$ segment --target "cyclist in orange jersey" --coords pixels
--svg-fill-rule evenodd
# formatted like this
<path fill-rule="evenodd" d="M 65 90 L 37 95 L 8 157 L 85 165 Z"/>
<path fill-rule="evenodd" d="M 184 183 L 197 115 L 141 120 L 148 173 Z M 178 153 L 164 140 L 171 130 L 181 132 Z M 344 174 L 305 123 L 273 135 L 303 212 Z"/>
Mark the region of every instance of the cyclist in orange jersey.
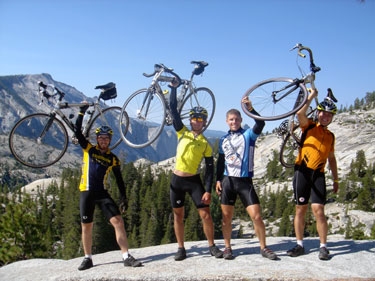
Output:
<path fill-rule="evenodd" d="M 305 216 L 308 209 L 308 203 L 311 199 L 311 208 L 316 221 L 317 230 L 319 235 L 320 241 L 319 260 L 330 260 L 329 252 L 327 248 L 327 239 L 328 227 L 324 209 L 326 198 L 326 182 L 324 170 L 328 159 L 329 166 L 333 177 L 333 192 L 337 194 L 338 188 L 338 175 L 336 158 L 334 153 L 335 135 L 327 129 L 328 125 L 332 122 L 334 114 L 337 114 L 337 109 L 332 100 L 326 99 L 317 105 L 316 122 L 306 117 L 306 113 L 313 99 L 317 97 L 318 91 L 314 88 L 309 95 L 306 103 L 297 113 L 298 120 L 304 136 L 302 139 L 304 139 L 295 163 L 295 171 L 293 181 L 294 198 L 296 206 L 296 212 L 294 220 L 294 226 L 297 242 L 296 246 L 286 252 L 290 257 L 296 257 L 304 254 L 303 238 L 305 225 Z"/>

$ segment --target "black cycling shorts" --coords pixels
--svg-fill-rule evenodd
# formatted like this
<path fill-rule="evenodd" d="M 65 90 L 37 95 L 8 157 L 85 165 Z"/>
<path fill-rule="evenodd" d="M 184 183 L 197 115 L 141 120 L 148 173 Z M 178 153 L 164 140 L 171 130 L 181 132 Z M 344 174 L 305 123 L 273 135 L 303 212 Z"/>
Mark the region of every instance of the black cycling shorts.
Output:
<path fill-rule="evenodd" d="M 186 177 L 181 177 L 173 174 L 171 179 L 170 190 L 170 198 L 171 204 L 173 208 L 179 208 L 184 206 L 186 193 L 190 194 L 191 197 L 194 203 L 197 208 L 202 208 L 207 207 L 210 205 L 203 204 L 201 200 L 205 190 L 203 185 L 199 174 L 194 176 Z"/>
<path fill-rule="evenodd" d="M 221 183 L 222 188 L 221 195 L 221 204 L 234 206 L 238 195 L 242 203 L 246 208 L 251 205 L 258 204 L 260 203 L 258 196 L 253 185 L 252 178 L 246 177 L 231 177 L 225 176 Z"/>
<path fill-rule="evenodd" d="M 108 221 L 115 216 L 120 215 L 120 212 L 118 206 L 114 201 L 106 190 L 102 191 L 86 191 L 80 192 L 80 215 L 82 223 L 89 223 L 93 222 L 93 217 L 94 213 L 95 205 L 98 205 L 101 210 Z"/>
<path fill-rule="evenodd" d="M 316 170 L 312 170 L 306 167 L 296 165 L 294 175 L 293 182 L 294 198 L 296 205 L 307 205 L 310 199 L 312 203 L 323 204 L 324 206 L 326 199 L 326 187 L 325 176 L 324 172 Z"/>

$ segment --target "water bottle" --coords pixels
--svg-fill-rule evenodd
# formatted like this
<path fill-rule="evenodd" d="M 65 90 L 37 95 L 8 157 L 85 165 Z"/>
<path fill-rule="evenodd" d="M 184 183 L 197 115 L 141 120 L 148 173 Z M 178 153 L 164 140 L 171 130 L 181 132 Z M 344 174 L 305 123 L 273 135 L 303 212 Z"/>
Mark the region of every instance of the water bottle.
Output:
<path fill-rule="evenodd" d="M 84 128 L 85 129 L 88 123 L 91 118 L 91 116 L 93 113 L 93 111 L 91 111 L 87 110 L 84 115 L 82 123 L 82 128 Z"/>
<path fill-rule="evenodd" d="M 163 94 L 165 98 L 166 101 L 169 102 L 169 99 L 170 93 L 168 89 L 164 89 L 166 90 L 163 90 Z"/>

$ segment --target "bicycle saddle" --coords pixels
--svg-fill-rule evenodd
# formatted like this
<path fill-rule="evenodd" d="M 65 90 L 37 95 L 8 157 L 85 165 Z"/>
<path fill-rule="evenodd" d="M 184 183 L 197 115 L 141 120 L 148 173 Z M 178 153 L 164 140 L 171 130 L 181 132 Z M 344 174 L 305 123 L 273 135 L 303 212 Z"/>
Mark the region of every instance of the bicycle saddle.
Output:
<path fill-rule="evenodd" d="M 195 65 L 193 72 L 194 75 L 198 75 L 202 73 L 203 73 L 205 67 L 208 66 L 208 63 L 204 61 L 191 61 L 192 64 L 196 64 Z"/>
<path fill-rule="evenodd" d="M 103 85 L 96 86 L 95 89 L 107 90 L 115 87 L 116 85 L 115 83 L 111 82 L 108 83 Z"/>
<path fill-rule="evenodd" d="M 329 97 L 333 102 L 337 102 L 337 100 L 333 94 L 332 90 L 330 89 L 332 88 L 328 88 L 327 91 L 327 97 Z"/>

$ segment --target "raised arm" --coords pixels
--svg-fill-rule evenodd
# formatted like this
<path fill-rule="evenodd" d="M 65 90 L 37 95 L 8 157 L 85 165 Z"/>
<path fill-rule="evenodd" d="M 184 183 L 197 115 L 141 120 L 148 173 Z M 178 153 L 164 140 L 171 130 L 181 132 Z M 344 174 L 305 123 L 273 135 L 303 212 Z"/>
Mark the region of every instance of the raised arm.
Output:
<path fill-rule="evenodd" d="M 317 89 L 312 89 L 310 94 L 309 95 L 305 104 L 296 114 L 299 122 L 300 127 L 304 127 L 308 124 L 309 120 L 306 115 L 312 101 L 317 97 L 318 93 Z"/>
<path fill-rule="evenodd" d="M 181 82 L 177 81 L 172 83 L 168 86 L 171 88 L 170 99 L 170 106 L 171 114 L 173 118 L 173 125 L 176 131 L 180 131 L 183 127 L 184 126 L 181 119 L 179 112 L 178 114 L 177 106 L 178 102 L 177 101 L 177 89 L 180 83 Z"/>
<path fill-rule="evenodd" d="M 253 132 L 258 135 L 260 135 L 265 125 L 265 122 L 261 120 L 254 119 L 255 123 L 255 124 L 253 127 Z M 253 107 L 251 102 L 248 97 L 244 97 L 242 101 L 247 107 L 247 108 L 251 113 L 259 116 L 259 114 Z"/>
<path fill-rule="evenodd" d="M 82 123 L 84 115 L 88 107 L 88 105 L 82 105 L 84 106 L 80 107 L 80 111 L 76 120 L 75 127 L 75 135 L 77 138 L 79 143 L 82 148 L 86 148 L 88 143 L 87 139 L 86 138 L 82 133 Z"/>

